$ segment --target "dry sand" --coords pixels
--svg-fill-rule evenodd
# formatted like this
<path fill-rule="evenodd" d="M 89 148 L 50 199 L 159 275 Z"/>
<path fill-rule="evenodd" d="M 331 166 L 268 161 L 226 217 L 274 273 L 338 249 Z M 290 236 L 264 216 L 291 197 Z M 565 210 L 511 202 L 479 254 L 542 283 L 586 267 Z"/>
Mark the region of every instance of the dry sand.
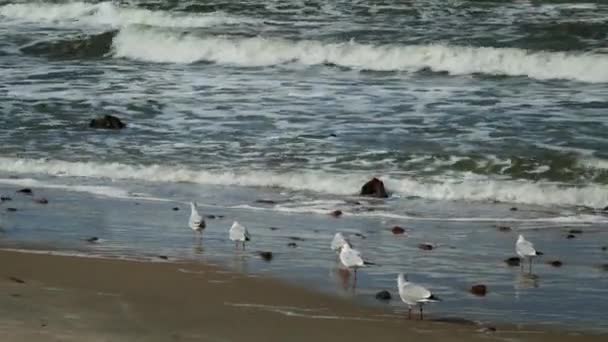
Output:
<path fill-rule="evenodd" d="M 605 336 L 599 336 L 500 326 L 493 333 L 480 327 L 463 324 L 411 321 L 391 312 L 378 309 L 360 307 L 348 301 L 323 295 L 284 284 L 273 279 L 248 276 L 227 271 L 217 267 L 197 263 L 141 262 L 0 251 L 0 342 L 28 341 L 88 341 L 252 341 L 445 341 L 595 341 L 605 340 Z"/>

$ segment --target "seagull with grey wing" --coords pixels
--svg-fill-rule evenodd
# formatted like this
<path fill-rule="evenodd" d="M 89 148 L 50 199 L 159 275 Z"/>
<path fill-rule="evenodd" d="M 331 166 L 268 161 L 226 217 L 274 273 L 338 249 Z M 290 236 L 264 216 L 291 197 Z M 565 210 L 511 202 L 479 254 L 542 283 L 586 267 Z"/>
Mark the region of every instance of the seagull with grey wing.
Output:
<path fill-rule="evenodd" d="M 524 266 L 523 264 L 525 259 L 528 259 L 529 263 L 529 273 L 533 272 L 532 271 L 532 259 L 537 256 L 544 254 L 536 250 L 531 242 L 527 240 L 520 234 L 518 237 L 515 248 L 517 253 L 521 260 L 521 265 L 522 271 Z"/>
<path fill-rule="evenodd" d="M 440 299 L 435 296 L 427 289 L 417 284 L 408 281 L 407 277 L 402 272 L 397 277 L 398 289 L 401 300 L 408 305 L 409 309 L 408 314 L 408 319 L 412 319 L 411 318 L 412 307 L 418 306 L 420 311 L 420 320 L 424 319 L 423 318 L 423 305 L 427 303 L 440 301 Z"/>
<path fill-rule="evenodd" d="M 198 211 L 197 205 L 196 202 L 190 202 L 191 208 L 191 213 L 189 221 L 189 226 L 193 231 L 198 232 L 200 237 L 202 237 L 202 233 L 206 226 L 204 219 L 201 216 Z"/>
<path fill-rule="evenodd" d="M 353 269 L 354 273 L 353 289 L 356 285 L 357 277 L 357 272 L 358 268 L 364 267 L 368 265 L 375 265 L 374 263 L 367 261 L 363 259 L 360 252 L 356 249 L 352 248 L 350 244 L 346 243 L 340 249 L 339 258 L 342 264 L 348 269 Z"/>
<path fill-rule="evenodd" d="M 242 225 L 238 222 L 234 221 L 229 231 L 229 237 L 231 241 L 235 241 L 236 247 L 238 247 L 239 241 L 240 243 L 241 241 L 243 250 L 245 249 L 245 243 L 246 241 L 250 241 L 250 235 L 246 227 Z"/>

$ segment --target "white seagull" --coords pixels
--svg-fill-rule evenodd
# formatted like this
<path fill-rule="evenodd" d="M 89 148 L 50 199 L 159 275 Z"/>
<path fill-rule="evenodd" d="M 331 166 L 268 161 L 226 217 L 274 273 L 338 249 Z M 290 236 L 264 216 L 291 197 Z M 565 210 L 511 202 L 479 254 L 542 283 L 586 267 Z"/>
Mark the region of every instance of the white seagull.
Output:
<path fill-rule="evenodd" d="M 231 241 L 235 241 L 237 247 L 239 242 L 243 243 L 242 244 L 243 250 L 245 247 L 245 243 L 246 241 L 250 241 L 250 236 L 248 231 L 247 228 L 236 221 L 235 220 L 229 231 L 229 237 Z"/>
<path fill-rule="evenodd" d="M 516 252 L 522 261 L 521 267 L 523 271 L 523 261 L 527 258 L 529 261 L 529 272 L 532 273 L 532 259 L 535 257 L 543 254 L 535 249 L 533 244 L 529 241 L 528 241 L 520 234 L 518 237 L 515 247 Z"/>
<path fill-rule="evenodd" d="M 339 233 L 336 233 L 331 242 L 331 248 L 332 250 L 338 252 L 336 253 L 340 253 L 341 249 L 344 245 L 348 245 L 352 248 L 352 245 L 348 239 L 344 237 L 344 236 L 341 232 L 337 232 Z"/>
<path fill-rule="evenodd" d="M 423 318 L 423 305 L 426 303 L 440 301 L 440 299 L 436 297 L 428 290 L 422 286 L 416 284 L 408 281 L 406 276 L 401 272 L 397 277 L 398 289 L 401 300 L 408 305 L 409 309 L 408 314 L 408 319 L 411 319 L 412 306 L 419 306 L 420 312 L 420 320 L 424 319 Z"/>
<path fill-rule="evenodd" d="M 361 267 L 365 267 L 367 265 L 375 265 L 374 263 L 363 260 L 359 251 L 351 247 L 349 243 L 345 243 L 340 250 L 339 258 L 342 264 L 348 269 L 354 269 L 354 276 L 353 289 L 356 285 L 357 277 L 357 269 Z"/>
<path fill-rule="evenodd" d="M 191 208 L 191 213 L 189 221 L 189 225 L 191 229 L 199 233 L 202 237 L 202 233 L 206 226 L 205 222 L 201 216 L 198 212 L 196 203 L 194 202 L 190 202 Z"/>

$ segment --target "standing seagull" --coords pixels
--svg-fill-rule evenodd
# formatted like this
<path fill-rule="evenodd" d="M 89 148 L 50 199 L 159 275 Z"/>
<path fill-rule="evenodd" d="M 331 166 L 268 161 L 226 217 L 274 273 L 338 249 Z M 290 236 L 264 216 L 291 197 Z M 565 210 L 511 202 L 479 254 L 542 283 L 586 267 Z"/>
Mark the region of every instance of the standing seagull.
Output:
<path fill-rule="evenodd" d="M 236 221 L 235 220 L 229 231 L 229 236 L 230 240 L 235 241 L 237 248 L 240 241 L 242 244 L 242 248 L 245 249 L 245 243 L 246 241 L 250 241 L 250 236 L 248 230 L 247 232 L 247 228 Z"/>
<path fill-rule="evenodd" d="M 419 306 L 420 312 L 420 320 L 424 319 L 423 318 L 423 305 L 426 303 L 440 301 L 440 299 L 434 296 L 430 291 L 423 287 L 414 283 L 408 281 L 406 276 L 402 273 L 400 273 L 397 278 L 398 288 L 399 294 L 402 301 L 407 304 L 409 308 L 408 315 L 408 319 L 411 319 L 412 306 Z"/>
<path fill-rule="evenodd" d="M 337 232 L 331 242 L 331 249 L 336 252 L 339 253 L 344 245 L 349 245 L 351 248 L 352 246 L 348 239 L 344 237 L 344 236 L 341 232 Z"/>
<path fill-rule="evenodd" d="M 191 208 L 191 213 L 189 221 L 189 224 L 190 228 L 199 233 L 200 236 L 202 236 L 202 233 L 206 226 L 205 222 L 201 216 L 198 212 L 196 203 L 194 202 L 190 202 Z"/>
<path fill-rule="evenodd" d="M 532 259 L 537 256 L 542 255 L 541 252 L 535 250 L 534 245 L 528 241 L 520 234 L 517 241 L 515 246 L 516 252 L 522 261 L 521 264 L 522 271 L 524 266 L 523 264 L 523 260 L 528 259 L 529 261 L 529 273 L 533 272 L 532 271 Z"/>
<path fill-rule="evenodd" d="M 363 260 L 359 251 L 351 247 L 349 243 L 345 243 L 340 250 L 339 258 L 342 264 L 349 269 L 353 268 L 354 272 L 354 276 L 353 289 L 356 285 L 357 277 L 357 269 L 366 265 L 372 265 L 374 264 Z"/>

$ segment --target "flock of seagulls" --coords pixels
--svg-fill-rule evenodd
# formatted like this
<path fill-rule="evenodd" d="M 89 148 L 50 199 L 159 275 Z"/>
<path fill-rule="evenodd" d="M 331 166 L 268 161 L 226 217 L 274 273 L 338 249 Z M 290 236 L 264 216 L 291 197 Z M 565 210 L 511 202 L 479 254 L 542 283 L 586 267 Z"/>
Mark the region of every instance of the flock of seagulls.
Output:
<path fill-rule="evenodd" d="M 413 307 L 418 307 L 420 320 L 423 320 L 423 305 L 441 300 L 425 287 L 409 281 L 407 277 L 404 273 L 400 273 L 397 278 L 397 285 L 400 298 L 408 307 L 408 318 L 411 319 Z M 374 263 L 364 260 L 360 251 L 354 248 L 348 238 L 343 235 L 340 231 L 334 235 L 329 247 L 337 253 L 341 264 L 349 270 L 353 269 L 354 275 L 354 282 L 353 286 L 355 286 L 357 278 L 357 270 L 368 265 L 374 265 Z M 523 261 L 528 260 L 530 274 L 532 269 L 532 259 L 543 254 L 536 250 L 531 242 L 527 240 L 520 233 L 515 245 L 515 250 L 521 261 L 520 264 L 523 270 Z M 245 250 L 245 243 L 251 239 L 250 235 L 246 227 L 235 220 L 229 231 L 229 239 L 234 242 L 237 249 L 240 243 Z M 189 223 L 190 228 L 201 236 L 206 226 L 205 221 L 199 213 L 195 202 L 191 202 L 191 213 Z"/>

